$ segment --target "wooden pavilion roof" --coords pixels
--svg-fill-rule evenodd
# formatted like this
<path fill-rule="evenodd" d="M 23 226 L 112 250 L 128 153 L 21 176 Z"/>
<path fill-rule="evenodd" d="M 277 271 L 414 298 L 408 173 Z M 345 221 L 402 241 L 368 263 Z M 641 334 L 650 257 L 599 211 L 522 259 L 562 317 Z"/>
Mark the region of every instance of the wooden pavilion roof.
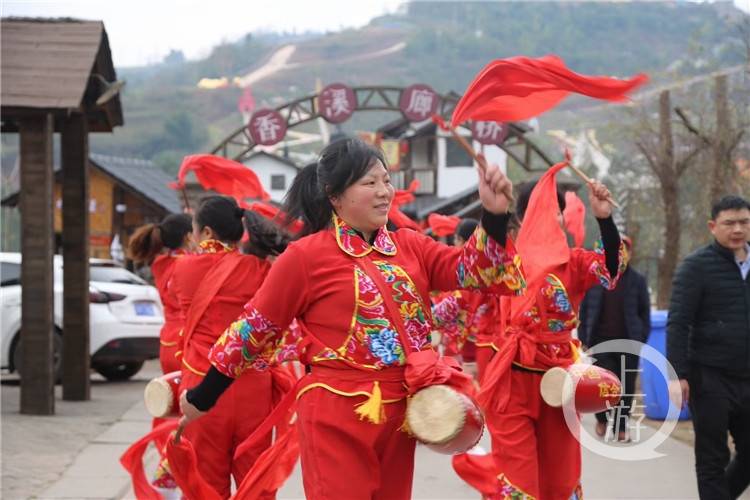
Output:
<path fill-rule="evenodd" d="M 110 82 L 116 81 L 116 73 L 113 65 L 106 31 L 101 21 L 84 21 L 66 18 L 61 19 L 3 18 L 0 22 L 0 45 L 1 49 L 0 70 L 1 85 L 0 102 L 2 109 L 2 130 L 11 132 L 16 130 L 14 119 L 33 112 L 48 111 L 62 117 L 73 111 L 86 113 L 90 132 L 111 131 L 113 127 L 123 124 L 123 119 L 120 97 L 116 95 L 100 107 L 94 103 L 107 87 L 103 81 Z"/>

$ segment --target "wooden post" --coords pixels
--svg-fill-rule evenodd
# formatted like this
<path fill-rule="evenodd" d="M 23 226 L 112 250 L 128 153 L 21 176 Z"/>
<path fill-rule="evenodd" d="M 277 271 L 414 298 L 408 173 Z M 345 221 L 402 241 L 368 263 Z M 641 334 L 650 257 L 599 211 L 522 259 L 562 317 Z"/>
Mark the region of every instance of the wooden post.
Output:
<path fill-rule="evenodd" d="M 19 120 L 20 142 L 20 163 L 21 182 L 20 199 L 22 238 L 22 314 L 21 341 L 23 348 L 20 410 L 22 414 L 54 415 L 55 400 L 54 391 L 53 335 L 53 172 L 52 159 L 53 137 L 53 118 L 51 114 L 41 114 Z"/>
<path fill-rule="evenodd" d="M 85 115 L 76 113 L 69 116 L 63 126 L 61 142 L 63 178 L 62 186 L 63 218 L 62 244 L 63 248 L 63 330 L 62 372 L 63 400 L 79 401 L 90 400 L 90 340 L 89 317 L 89 193 L 88 170 L 88 133 Z"/>

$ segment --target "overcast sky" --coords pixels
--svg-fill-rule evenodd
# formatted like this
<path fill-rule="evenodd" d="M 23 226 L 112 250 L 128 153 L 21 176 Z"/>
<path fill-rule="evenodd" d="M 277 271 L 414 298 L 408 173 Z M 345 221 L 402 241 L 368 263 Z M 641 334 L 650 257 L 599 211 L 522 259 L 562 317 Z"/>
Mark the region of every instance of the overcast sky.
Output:
<path fill-rule="evenodd" d="M 207 55 L 212 47 L 226 40 L 232 41 L 250 32 L 261 30 L 278 32 L 289 31 L 330 31 L 366 25 L 373 17 L 396 10 L 403 0 L 212 0 L 208 1 L 188 0 L 136 0 L 124 1 L 102 0 L 66 0 L 60 1 L 38 0 L 1 0 L 0 9 L 3 16 L 59 17 L 63 16 L 104 21 L 108 35 L 115 65 L 119 67 L 157 63 L 172 49 L 182 50 L 189 59 Z"/>
<path fill-rule="evenodd" d="M 403 0 L 203 0 L 132 0 L 128 1 L 110 0 L 0 0 L 0 12 L 2 16 L 59 17 L 61 16 L 104 21 L 116 67 L 142 65 L 158 62 L 172 49 L 182 50 L 188 58 L 193 59 L 207 55 L 212 47 L 223 41 L 235 40 L 249 32 L 261 30 L 278 32 L 289 31 L 329 31 L 365 25 L 374 17 L 397 9 Z M 750 0 L 733 0 L 738 7 L 750 13 Z"/>

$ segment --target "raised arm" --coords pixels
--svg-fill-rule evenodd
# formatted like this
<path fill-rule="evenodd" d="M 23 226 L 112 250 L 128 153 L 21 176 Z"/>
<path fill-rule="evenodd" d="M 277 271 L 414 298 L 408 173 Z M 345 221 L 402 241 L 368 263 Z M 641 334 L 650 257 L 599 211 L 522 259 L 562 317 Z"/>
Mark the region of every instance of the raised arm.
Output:
<path fill-rule="evenodd" d="M 426 236 L 415 234 L 413 244 L 417 253 L 421 255 L 423 265 L 430 280 L 430 289 L 435 290 L 447 291 L 459 289 L 475 289 L 485 293 L 506 294 L 522 293 L 525 286 L 520 257 L 516 253 L 511 240 L 505 235 L 509 214 L 495 215 L 485 213 L 482 218 L 482 223 L 475 230 L 472 236 L 462 248 L 453 248 L 437 242 Z"/>

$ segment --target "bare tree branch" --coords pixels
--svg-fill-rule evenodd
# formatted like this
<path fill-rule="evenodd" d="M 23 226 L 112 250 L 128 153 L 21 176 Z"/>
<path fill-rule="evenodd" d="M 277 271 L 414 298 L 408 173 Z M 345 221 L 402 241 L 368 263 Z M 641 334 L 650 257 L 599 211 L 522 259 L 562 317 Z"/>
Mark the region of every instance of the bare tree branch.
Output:
<path fill-rule="evenodd" d="M 694 126 L 685 112 L 679 107 L 674 108 L 676 114 L 679 116 L 686 129 L 699 138 L 708 146 L 712 146 L 712 142 L 709 138 L 704 135 Z"/>
<path fill-rule="evenodd" d="M 646 160 L 651 168 L 658 177 L 659 173 L 659 168 L 651 153 L 641 141 L 635 143 L 636 146 L 646 158 Z"/>
<path fill-rule="evenodd" d="M 745 130 L 739 130 L 735 137 L 730 143 L 727 150 L 730 155 L 739 144 L 744 134 Z"/>
<path fill-rule="evenodd" d="M 685 171 L 690 165 L 694 157 L 704 149 L 703 147 L 696 147 L 682 159 L 676 162 L 675 169 L 677 178 L 681 177 Z"/>

